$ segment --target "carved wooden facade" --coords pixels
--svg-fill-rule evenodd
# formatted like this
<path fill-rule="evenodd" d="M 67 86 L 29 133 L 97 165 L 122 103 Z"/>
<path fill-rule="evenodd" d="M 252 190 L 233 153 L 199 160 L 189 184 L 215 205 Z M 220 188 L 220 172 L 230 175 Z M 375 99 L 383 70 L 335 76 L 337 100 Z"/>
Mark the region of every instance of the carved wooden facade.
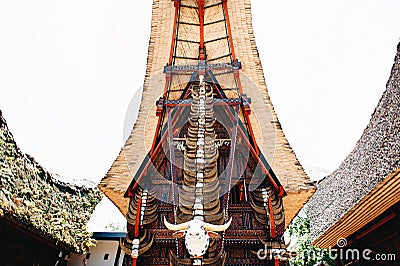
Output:
<path fill-rule="evenodd" d="M 243 64 L 237 54 L 235 36 L 239 32 L 236 26 L 233 34 L 231 23 L 232 11 L 235 22 L 242 10 L 236 8 L 247 1 L 207 0 L 163 0 L 153 2 L 153 24 L 145 86 L 139 118 L 124 148 L 107 175 L 99 186 L 122 211 L 127 210 L 128 233 L 121 245 L 126 253 L 125 264 L 137 265 L 284 265 L 289 254 L 282 240 L 282 235 L 285 228 L 284 197 L 297 200 L 289 202 L 289 222 L 314 190 L 284 136 L 268 98 L 262 88 L 262 82 L 246 75 L 246 69 L 251 71 L 250 61 L 239 47 L 239 54 L 244 56 L 247 63 Z M 195 219 L 217 226 L 230 224 L 226 231 L 213 235 L 204 255 L 193 256 L 184 239 L 174 237 L 172 232 L 165 227 L 164 218 L 171 224 L 183 224 Z M 152 70 L 157 59 L 155 53 L 159 54 L 162 49 L 152 42 L 154 35 L 164 35 L 157 27 L 166 28 L 159 9 L 170 11 L 163 15 L 169 24 L 171 34 L 166 64 L 163 69 L 163 78 Z M 121 199 L 122 180 L 131 175 L 131 181 L 124 195 L 130 201 L 125 205 Z M 283 159 L 280 165 L 269 155 L 275 153 Z M 275 164 L 285 182 L 281 183 L 274 171 Z M 156 91 L 161 92 L 151 108 L 151 99 L 156 95 Z M 145 142 L 147 148 L 141 149 L 137 139 Z M 268 256 L 274 252 L 282 252 L 281 257 Z M 164 49 L 165 38 L 157 39 Z M 268 259 L 259 259 L 260 255 L 267 255 Z M 140 151 L 146 151 L 142 158 Z M 293 175 L 292 182 L 289 175 Z"/>

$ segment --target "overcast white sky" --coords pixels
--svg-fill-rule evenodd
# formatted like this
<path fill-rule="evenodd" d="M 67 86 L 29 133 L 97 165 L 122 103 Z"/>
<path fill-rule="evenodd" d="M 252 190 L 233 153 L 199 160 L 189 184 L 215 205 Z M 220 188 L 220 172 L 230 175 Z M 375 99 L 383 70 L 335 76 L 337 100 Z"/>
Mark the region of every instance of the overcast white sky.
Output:
<path fill-rule="evenodd" d="M 144 77 L 150 26 L 152 1 L 71 0 L 67 1 L 51 0 L 25 0 L 13 1 L 1 0 L 0 8 L 0 107 L 18 144 L 24 152 L 31 154 L 45 167 L 67 178 L 85 178 L 98 182 L 104 175 L 117 155 L 122 144 L 124 119 L 130 100 L 142 83 Z M 309 0 L 299 1 L 253 0 L 253 10 L 255 34 L 271 98 L 287 137 L 303 165 L 334 170 L 350 151 L 365 127 L 383 91 L 390 72 L 400 35 L 400 0 Z"/>

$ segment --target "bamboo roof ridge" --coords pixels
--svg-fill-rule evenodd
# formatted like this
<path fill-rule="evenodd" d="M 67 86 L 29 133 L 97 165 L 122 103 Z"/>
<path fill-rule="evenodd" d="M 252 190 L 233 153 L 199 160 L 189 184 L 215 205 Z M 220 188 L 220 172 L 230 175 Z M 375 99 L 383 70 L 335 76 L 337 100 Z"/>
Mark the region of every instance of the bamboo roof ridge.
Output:
<path fill-rule="evenodd" d="M 400 168 L 400 43 L 397 48 L 397 54 L 395 58 L 390 77 L 386 85 L 386 89 L 377 105 L 368 125 L 352 151 L 337 169 L 331 174 L 319 182 L 317 191 L 310 200 L 308 206 L 309 214 L 311 222 L 311 238 L 312 242 L 317 241 L 321 243 L 323 236 L 327 231 L 341 223 L 342 218 L 351 212 L 355 210 L 359 203 L 362 203 L 369 193 L 382 184 Z"/>
<path fill-rule="evenodd" d="M 54 178 L 54 174 L 47 171 L 30 156 L 21 152 L 16 143 L 0 111 L 0 220 L 5 219 L 11 223 L 24 228 L 37 234 L 51 242 L 55 245 L 79 253 L 85 252 L 91 245 L 91 233 L 86 231 L 86 225 L 95 207 L 102 197 L 101 192 L 95 187 L 79 186 L 62 182 Z"/>
<path fill-rule="evenodd" d="M 269 162 L 273 170 L 282 184 L 287 194 L 284 200 L 286 220 L 289 223 L 316 190 L 302 167 L 286 138 L 269 97 L 261 63 L 258 53 L 253 32 L 250 0 L 241 0 L 239 1 L 227 1 L 229 16 L 236 56 L 242 64 L 242 75 L 247 77 L 242 80 L 244 91 L 252 100 L 252 113 L 250 117 L 252 125 L 260 125 L 254 127 L 254 134 L 258 143 L 270 143 L 274 153 L 273 158 Z M 138 118 L 127 141 L 108 172 L 98 186 L 125 216 L 129 200 L 122 197 L 149 150 L 152 142 L 157 123 L 155 107 L 155 101 L 162 95 L 165 81 L 162 71 L 168 61 L 170 53 L 172 31 L 174 22 L 174 6 L 172 0 L 153 0 L 152 19 L 146 73 L 144 81 L 143 92 Z M 213 45 L 218 49 L 217 44 L 210 44 L 207 48 L 207 53 L 214 54 Z M 269 131 L 262 125 L 272 125 L 274 132 Z M 272 153 L 261 147 L 262 154 Z M 178 36 L 182 39 L 189 38 L 191 36 Z M 271 116 L 263 115 L 265 109 Z M 258 113 L 257 118 L 253 113 Z"/>

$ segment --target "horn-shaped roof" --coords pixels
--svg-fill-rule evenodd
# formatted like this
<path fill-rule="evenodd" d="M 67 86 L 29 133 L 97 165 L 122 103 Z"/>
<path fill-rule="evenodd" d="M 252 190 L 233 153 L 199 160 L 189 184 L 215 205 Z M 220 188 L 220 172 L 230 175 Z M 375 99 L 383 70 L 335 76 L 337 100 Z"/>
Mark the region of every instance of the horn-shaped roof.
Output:
<path fill-rule="evenodd" d="M 315 189 L 295 155 L 286 138 L 269 97 L 261 63 L 258 53 L 253 32 L 250 0 L 241 0 L 239 1 L 227 1 L 232 38 L 236 56 L 241 61 L 242 73 L 248 77 L 242 80 L 244 91 L 252 100 L 252 107 L 254 111 L 250 116 L 251 124 L 256 125 L 253 129 L 257 143 L 271 143 L 274 148 L 274 156 L 269 163 L 286 191 L 287 195 L 284 199 L 286 221 L 289 223 L 315 191 Z M 151 32 L 148 53 L 147 66 L 143 89 L 143 94 L 137 121 L 132 130 L 130 136 L 108 172 L 98 186 L 125 215 L 129 200 L 123 197 L 125 192 L 151 147 L 155 131 L 157 127 L 157 121 L 155 101 L 163 94 L 165 82 L 162 72 L 165 65 L 169 61 L 171 44 L 171 39 L 174 22 L 174 4 L 169 0 L 155 0 L 153 3 Z M 179 39 L 191 39 L 190 31 L 181 31 Z M 207 53 L 212 56 L 214 52 L 211 45 L 216 45 L 218 41 L 213 42 L 209 41 L 207 48 Z M 268 131 L 266 127 L 261 125 L 272 125 L 275 132 Z M 264 110 L 269 110 L 270 116 L 263 115 Z M 185 21 L 186 25 L 195 24 L 195 22 Z M 270 152 L 260 147 L 263 154 Z M 188 15 L 191 9 L 186 7 Z M 189 45 L 193 42 L 185 42 L 185 45 Z M 259 112 L 257 117 L 253 114 Z"/>
<path fill-rule="evenodd" d="M 335 246 L 338 237 L 347 237 L 378 216 L 399 201 L 398 194 L 400 183 L 399 173 L 400 169 L 400 43 L 390 77 L 387 83 L 387 87 L 380 100 L 374 112 L 368 125 L 352 151 L 337 169 L 330 175 L 319 182 L 318 189 L 311 199 L 308 207 L 311 224 L 311 239 L 316 246 L 324 247 Z"/>

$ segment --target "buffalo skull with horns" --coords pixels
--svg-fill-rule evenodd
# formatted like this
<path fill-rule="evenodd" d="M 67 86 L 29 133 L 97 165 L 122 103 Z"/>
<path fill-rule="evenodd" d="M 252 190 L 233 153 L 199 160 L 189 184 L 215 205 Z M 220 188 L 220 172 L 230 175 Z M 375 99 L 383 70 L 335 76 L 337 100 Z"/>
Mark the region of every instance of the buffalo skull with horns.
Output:
<path fill-rule="evenodd" d="M 181 237 L 185 236 L 185 245 L 191 257 L 196 258 L 201 258 L 206 252 L 209 246 L 209 241 L 210 237 L 219 237 L 219 234 L 216 232 L 222 232 L 226 230 L 231 224 L 232 218 L 226 223 L 222 225 L 218 225 L 210 224 L 198 219 L 194 219 L 184 223 L 175 225 L 168 222 L 164 216 L 164 223 L 166 227 L 170 230 L 177 231 L 172 235 L 175 237 Z"/>

